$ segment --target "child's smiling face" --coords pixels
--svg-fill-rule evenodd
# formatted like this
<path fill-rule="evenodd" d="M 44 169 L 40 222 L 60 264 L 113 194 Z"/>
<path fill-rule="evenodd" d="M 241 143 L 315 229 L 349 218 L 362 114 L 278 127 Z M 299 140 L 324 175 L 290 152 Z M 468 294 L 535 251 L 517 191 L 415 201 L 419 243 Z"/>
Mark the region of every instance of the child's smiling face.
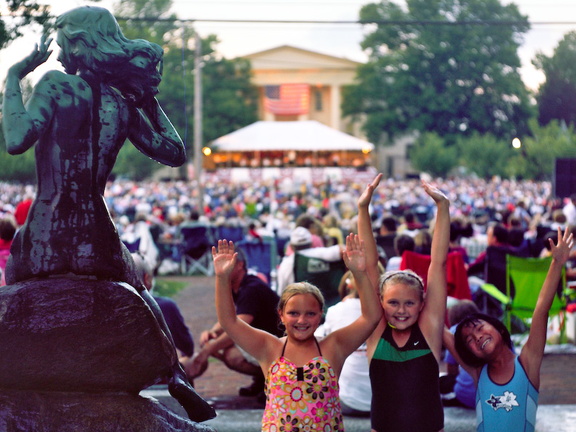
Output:
<path fill-rule="evenodd" d="M 478 320 L 464 327 L 462 331 L 462 337 L 465 342 L 465 344 L 472 354 L 481 359 L 485 359 L 489 357 L 502 342 L 502 336 L 498 330 L 491 324 L 483 320 Z"/>
<path fill-rule="evenodd" d="M 405 330 L 409 328 L 417 322 L 420 312 L 424 305 L 419 290 L 415 288 L 402 283 L 391 283 L 383 290 L 381 303 L 383 308 L 386 320 L 392 327 L 398 330 Z"/>
<path fill-rule="evenodd" d="M 288 336 L 300 340 L 304 340 L 313 336 L 320 323 L 322 316 L 322 310 L 318 301 L 312 294 L 298 294 L 289 299 L 280 315 L 281 319 L 285 326 Z"/>

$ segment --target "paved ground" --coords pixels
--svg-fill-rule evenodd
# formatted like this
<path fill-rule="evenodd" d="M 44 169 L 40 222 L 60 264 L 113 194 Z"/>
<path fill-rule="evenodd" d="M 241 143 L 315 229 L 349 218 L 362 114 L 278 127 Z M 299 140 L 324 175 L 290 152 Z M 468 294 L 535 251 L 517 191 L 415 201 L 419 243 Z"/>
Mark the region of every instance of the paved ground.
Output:
<path fill-rule="evenodd" d="M 259 432 L 262 409 L 254 398 L 238 397 L 238 388 L 251 382 L 250 378 L 231 371 L 217 361 L 212 361 L 205 375 L 196 379 L 194 384 L 197 391 L 216 408 L 219 417 L 206 423 L 211 425 L 219 432 Z M 537 432 L 576 432 L 576 349 L 568 348 L 545 356 L 541 373 L 540 406 L 538 411 Z M 182 311 L 187 323 L 196 339 L 203 330 L 210 327 L 216 320 L 214 305 L 214 278 L 198 276 L 184 279 L 188 282 L 188 287 L 178 294 L 175 299 Z M 457 408 L 445 408 L 445 432 L 475 431 L 475 419 L 473 411 Z M 345 423 L 347 432 L 370 431 L 369 421 L 365 419 L 356 419 L 345 417 Z"/>

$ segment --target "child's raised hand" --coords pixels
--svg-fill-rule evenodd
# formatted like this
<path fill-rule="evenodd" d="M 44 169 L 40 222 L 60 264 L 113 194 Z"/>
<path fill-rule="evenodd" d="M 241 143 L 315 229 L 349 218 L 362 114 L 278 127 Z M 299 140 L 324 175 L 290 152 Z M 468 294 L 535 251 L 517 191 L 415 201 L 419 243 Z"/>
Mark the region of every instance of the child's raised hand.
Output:
<path fill-rule="evenodd" d="M 236 263 L 237 255 L 235 251 L 234 243 L 232 241 L 222 240 L 218 240 L 218 244 L 217 249 L 214 245 L 212 248 L 212 253 L 214 265 L 214 271 L 216 276 L 226 276 L 230 274 L 234 268 Z"/>
<path fill-rule="evenodd" d="M 443 202 L 449 203 L 448 202 L 449 200 L 445 194 L 437 188 L 429 183 L 422 181 L 422 186 L 427 194 L 435 201 L 437 205 Z"/>
<path fill-rule="evenodd" d="M 346 265 L 351 271 L 362 271 L 366 270 L 365 249 L 364 241 L 360 239 L 358 235 L 354 234 L 349 234 L 346 238 L 346 247 L 343 253 L 343 258 Z"/>
<path fill-rule="evenodd" d="M 555 246 L 553 239 L 548 239 L 550 243 L 551 249 L 551 254 L 553 258 L 558 262 L 562 264 L 566 263 L 569 257 L 572 248 L 574 244 L 573 235 L 569 227 L 566 228 L 563 235 L 560 227 L 558 227 L 558 234 L 557 232 L 558 242 Z"/>
<path fill-rule="evenodd" d="M 374 179 L 366 188 L 363 192 L 359 198 L 357 203 L 359 207 L 365 207 L 369 205 L 374 191 L 379 184 L 383 175 L 380 172 Z"/>

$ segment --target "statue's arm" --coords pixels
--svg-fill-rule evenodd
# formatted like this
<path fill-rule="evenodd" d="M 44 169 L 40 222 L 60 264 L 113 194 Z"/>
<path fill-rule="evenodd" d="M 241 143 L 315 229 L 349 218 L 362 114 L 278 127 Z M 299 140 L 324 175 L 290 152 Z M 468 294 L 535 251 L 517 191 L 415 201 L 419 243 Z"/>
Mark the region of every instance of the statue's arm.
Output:
<path fill-rule="evenodd" d="M 32 147 L 50 121 L 53 111 L 52 107 L 53 101 L 55 72 L 50 72 L 43 77 L 35 87 L 31 97 L 25 107 L 22 95 L 20 81 L 37 67 L 46 61 L 51 52 L 48 48 L 51 40 L 46 41 L 46 37 L 42 37 L 40 44 L 36 46 L 33 52 L 21 61 L 15 64 L 8 70 L 3 101 L 3 128 L 7 150 L 11 154 L 20 154 Z"/>
<path fill-rule="evenodd" d="M 136 108 L 133 104 L 130 108 L 130 130 L 128 138 L 139 150 L 151 158 L 163 164 L 174 167 L 183 165 L 186 160 L 186 154 L 184 145 L 178 133 L 160 106 L 156 98 L 151 98 L 140 108 Z"/>

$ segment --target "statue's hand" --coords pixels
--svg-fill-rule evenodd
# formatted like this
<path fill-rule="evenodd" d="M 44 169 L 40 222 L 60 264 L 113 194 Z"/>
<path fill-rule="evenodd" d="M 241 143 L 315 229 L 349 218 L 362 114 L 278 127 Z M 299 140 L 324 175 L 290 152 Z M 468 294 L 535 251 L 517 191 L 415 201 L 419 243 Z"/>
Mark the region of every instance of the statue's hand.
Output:
<path fill-rule="evenodd" d="M 35 47 L 32 53 L 19 62 L 15 64 L 10 68 L 10 72 L 16 74 L 20 80 L 21 79 L 33 71 L 40 65 L 46 62 L 53 51 L 48 49 L 52 41 L 52 37 L 48 39 L 46 34 L 43 34 L 40 43 L 35 45 Z"/>

